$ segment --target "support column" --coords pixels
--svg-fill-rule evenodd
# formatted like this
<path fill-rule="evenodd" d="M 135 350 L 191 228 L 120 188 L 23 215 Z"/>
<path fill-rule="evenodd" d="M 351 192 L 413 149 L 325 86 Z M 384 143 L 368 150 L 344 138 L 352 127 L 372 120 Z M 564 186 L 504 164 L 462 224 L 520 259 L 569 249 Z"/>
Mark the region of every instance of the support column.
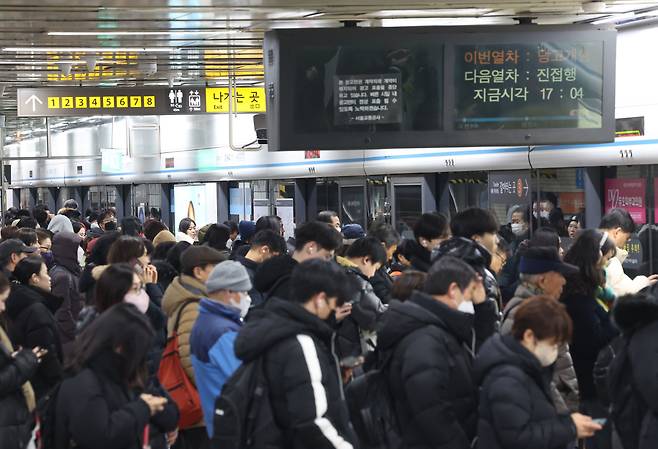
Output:
<path fill-rule="evenodd" d="M 229 220 L 230 203 L 229 198 L 229 181 L 221 181 L 217 183 L 217 222 L 222 223 L 225 221 Z"/>
<path fill-rule="evenodd" d="M 126 185 L 116 185 L 117 196 L 116 205 L 117 219 L 120 220 L 124 217 L 130 214 L 130 210 L 125 207 L 130 204 L 130 187 L 132 186 Z"/>
<path fill-rule="evenodd" d="M 421 202 L 422 212 L 425 213 L 437 211 L 436 185 L 437 179 L 437 175 L 433 173 L 423 175 L 422 179 L 421 188 Z"/>
<path fill-rule="evenodd" d="M 166 184 L 162 183 L 164 184 L 160 184 L 161 192 L 161 206 L 161 219 L 164 224 L 170 229 L 172 229 L 172 224 L 173 220 L 171 211 L 173 184 Z"/>
<path fill-rule="evenodd" d="M 603 214 L 603 175 L 601 167 L 585 167 L 584 180 L 585 202 L 587 206 L 585 210 L 585 223 L 587 228 L 595 228 L 598 226 Z"/>
<path fill-rule="evenodd" d="M 450 217 L 450 203 L 449 180 L 449 173 L 437 173 L 436 176 L 436 195 L 438 206 L 438 211 L 445 214 L 446 216 Z"/>
<path fill-rule="evenodd" d="M 53 187 L 49 187 L 48 190 L 48 195 L 47 195 L 45 204 L 49 209 L 51 211 L 55 211 L 57 207 L 58 189 L 59 188 Z M 84 214 L 84 210 L 80 211 Z M 79 201 L 78 204 L 80 205 Z"/>
<path fill-rule="evenodd" d="M 317 214 L 317 183 L 315 178 L 300 178 L 295 180 L 294 189 L 294 210 L 295 224 L 298 226 L 305 222 L 313 220 Z"/>
<path fill-rule="evenodd" d="M 38 196 L 37 193 L 37 188 L 29 188 L 28 202 L 25 206 L 26 209 L 31 210 L 33 209 L 36 204 Z"/>
<path fill-rule="evenodd" d="M 78 187 L 70 187 L 69 190 L 73 195 L 75 199 L 77 195 L 77 200 L 83 214 L 88 208 L 91 208 L 91 203 L 89 200 L 89 196 L 88 194 L 89 190 L 89 186 L 82 186 Z"/>

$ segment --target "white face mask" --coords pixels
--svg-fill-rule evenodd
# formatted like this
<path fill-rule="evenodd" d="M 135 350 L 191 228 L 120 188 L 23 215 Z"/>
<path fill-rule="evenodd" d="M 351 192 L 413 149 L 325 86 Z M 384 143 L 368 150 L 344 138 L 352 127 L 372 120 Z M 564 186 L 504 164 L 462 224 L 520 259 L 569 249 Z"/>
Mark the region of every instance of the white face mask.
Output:
<path fill-rule="evenodd" d="M 537 358 L 543 367 L 547 367 L 555 363 L 557 359 L 558 355 L 558 346 L 539 341 L 537 344 L 534 354 Z"/>
<path fill-rule="evenodd" d="M 236 308 L 240 310 L 240 314 L 241 318 L 244 318 L 248 312 L 252 302 L 251 297 L 247 294 L 241 294 L 239 303 L 237 303 L 231 299 L 231 304 Z"/>
<path fill-rule="evenodd" d="M 141 288 L 140 293 L 136 293 L 130 292 L 126 294 L 124 298 L 124 302 L 132 304 L 136 306 L 140 312 L 144 314 L 147 312 L 149 305 L 149 297 L 145 290 Z"/>
<path fill-rule="evenodd" d="M 549 215 L 550 215 L 549 211 L 543 210 L 540 213 L 540 217 L 544 219 L 549 219 Z"/>
<path fill-rule="evenodd" d="M 523 234 L 526 230 L 525 224 L 521 223 L 512 223 L 511 225 L 511 229 L 514 235 L 519 236 Z"/>
<path fill-rule="evenodd" d="M 459 304 L 458 309 L 459 311 L 465 313 L 469 314 L 474 315 L 475 312 L 473 303 L 470 301 L 463 301 Z"/>

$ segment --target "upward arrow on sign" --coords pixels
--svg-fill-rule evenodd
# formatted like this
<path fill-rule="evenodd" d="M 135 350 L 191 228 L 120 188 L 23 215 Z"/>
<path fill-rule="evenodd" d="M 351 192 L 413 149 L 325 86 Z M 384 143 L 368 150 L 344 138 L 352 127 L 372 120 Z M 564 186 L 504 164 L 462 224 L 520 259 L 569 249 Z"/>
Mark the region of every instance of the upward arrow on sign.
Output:
<path fill-rule="evenodd" d="M 26 104 L 30 104 L 28 103 L 32 102 L 32 111 L 35 112 L 36 110 L 36 103 L 43 104 L 43 102 L 34 94 L 30 96 L 25 103 Z"/>

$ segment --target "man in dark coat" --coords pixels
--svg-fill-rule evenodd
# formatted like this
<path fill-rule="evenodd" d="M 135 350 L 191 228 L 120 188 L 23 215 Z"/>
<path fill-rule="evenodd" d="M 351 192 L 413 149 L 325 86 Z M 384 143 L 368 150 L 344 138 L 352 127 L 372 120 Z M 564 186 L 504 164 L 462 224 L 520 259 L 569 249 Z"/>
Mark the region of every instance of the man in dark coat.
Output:
<path fill-rule="evenodd" d="M 423 292 L 415 292 L 409 300 L 403 303 L 393 301 L 383 319 L 384 323 L 378 337 L 378 345 L 385 357 L 391 357 L 387 374 L 402 437 L 407 449 L 469 449 L 476 433 L 477 415 L 477 387 L 473 379 L 472 366 L 475 353 L 480 344 L 494 332 L 497 316 L 494 303 L 487 300 L 481 280 L 469 265 L 454 257 L 444 257 L 432 266 Z M 475 314 L 461 312 L 470 308 Z"/>
<path fill-rule="evenodd" d="M 393 280 L 389 273 L 393 256 L 400 242 L 400 234 L 391 225 L 384 223 L 377 223 L 372 225 L 368 231 L 368 236 L 377 238 L 385 248 L 386 252 L 386 263 L 381 266 L 370 279 L 371 284 L 375 293 L 385 305 L 392 299 L 391 292 L 392 292 Z"/>
<path fill-rule="evenodd" d="M 71 354 L 73 342 L 76 335 L 76 325 L 83 306 L 83 301 L 78 287 L 80 276 L 82 272 L 78 257 L 81 250 L 80 244 L 81 239 L 76 233 L 62 231 L 55 234 L 52 241 L 52 251 L 55 263 L 49 272 L 52 284 L 52 293 L 56 296 L 63 298 L 62 306 L 57 311 L 55 315 L 58 323 L 65 355 Z"/>
<path fill-rule="evenodd" d="M 410 262 L 413 269 L 424 272 L 427 272 L 431 266 L 432 257 L 432 253 L 441 243 L 449 238 L 450 232 L 448 225 L 449 221 L 447 217 L 440 213 L 426 213 L 421 216 L 415 224 L 413 230 L 415 239 L 407 250 L 410 254 Z"/>
<path fill-rule="evenodd" d="M 355 441 L 343 395 L 341 381 L 335 356 L 332 351 L 332 329 L 325 321 L 337 307 L 343 303 L 348 296 L 343 287 L 348 283 L 345 273 L 333 263 L 320 260 L 310 260 L 300 264 L 293 270 L 289 299 L 271 298 L 265 303 L 264 310 L 258 310 L 240 331 L 235 344 L 235 354 L 245 363 L 264 356 L 264 370 L 268 385 L 274 420 L 280 428 L 280 432 L 261 432 L 254 436 L 254 447 L 262 447 L 286 449 L 352 449 Z"/>
<path fill-rule="evenodd" d="M 478 208 L 469 208 L 459 213 L 452 218 L 450 225 L 453 237 L 440 245 L 433 256 L 434 261 L 447 255 L 461 259 L 472 267 L 483 279 L 488 299 L 493 301 L 502 309 L 500 290 L 496 278 L 491 269 L 492 256 L 496 251 L 498 239 L 497 235 L 498 225 L 494 216 L 488 211 Z"/>
<path fill-rule="evenodd" d="M 290 275 L 297 264 L 310 259 L 317 258 L 328 260 L 333 259 L 334 253 L 342 244 L 342 235 L 329 225 L 321 222 L 308 222 L 295 229 L 295 250 L 292 255 L 283 255 L 271 258 L 260 265 L 254 277 L 254 286 L 265 299 L 271 297 L 288 298 L 290 289 Z"/>
<path fill-rule="evenodd" d="M 279 256 L 286 253 L 287 249 L 285 240 L 277 233 L 268 229 L 257 232 L 252 239 L 250 248 L 245 256 L 237 255 L 234 259 L 244 266 L 247 271 L 253 285 L 256 272 L 263 263 L 273 257 Z M 263 302 L 262 294 L 256 288 L 252 288 L 249 294 L 253 305 L 257 305 Z"/>

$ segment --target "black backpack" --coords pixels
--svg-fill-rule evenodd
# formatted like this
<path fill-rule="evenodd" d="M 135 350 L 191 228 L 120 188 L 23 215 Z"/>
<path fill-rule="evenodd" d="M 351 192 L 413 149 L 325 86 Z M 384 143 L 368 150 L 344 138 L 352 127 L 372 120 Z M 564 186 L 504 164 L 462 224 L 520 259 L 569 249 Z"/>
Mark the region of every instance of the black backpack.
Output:
<path fill-rule="evenodd" d="M 360 449 L 396 449 L 404 447 L 401 436 L 387 377 L 387 369 L 390 365 L 393 352 L 392 350 L 380 367 L 355 378 L 346 386 L 345 392 L 346 400 L 352 423 L 360 442 Z"/>
<path fill-rule="evenodd" d="M 213 420 L 214 434 L 211 441 L 211 448 L 216 449 L 244 449 L 254 447 L 280 447 L 283 434 L 275 422 L 270 401 L 268 384 L 264 370 L 263 356 L 240 366 L 224 385 L 220 396 L 216 399 Z"/>
<path fill-rule="evenodd" d="M 55 436 L 56 430 L 56 407 L 58 394 L 63 381 L 60 381 L 57 385 L 50 390 L 47 394 L 38 401 L 37 406 L 37 414 L 39 421 L 39 434 L 37 447 L 40 449 L 54 449 L 58 447 Z"/>

